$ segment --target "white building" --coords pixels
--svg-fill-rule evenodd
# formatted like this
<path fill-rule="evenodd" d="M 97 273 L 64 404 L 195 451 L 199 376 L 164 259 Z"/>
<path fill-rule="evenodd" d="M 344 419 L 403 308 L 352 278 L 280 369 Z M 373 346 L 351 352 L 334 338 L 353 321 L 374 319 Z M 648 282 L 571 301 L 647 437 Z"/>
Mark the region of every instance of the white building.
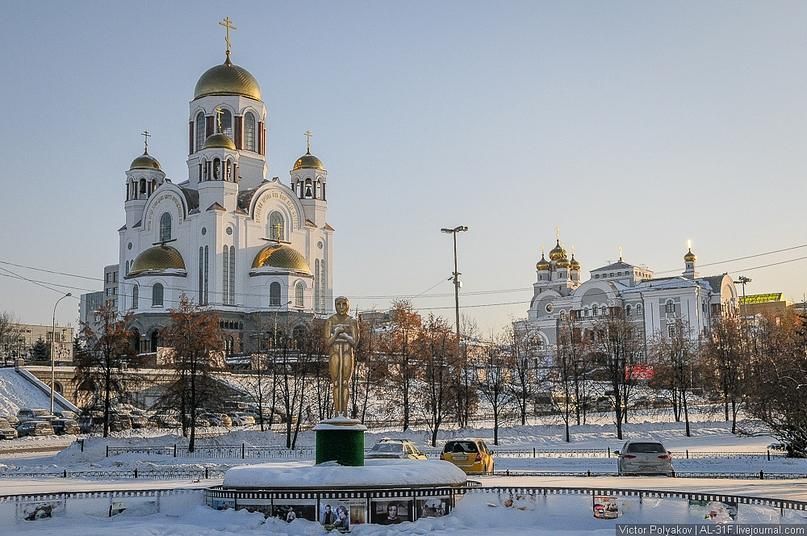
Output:
<path fill-rule="evenodd" d="M 591 270 L 589 279 L 584 282 L 580 280 L 581 266 L 573 254 L 570 259 L 558 240 L 547 261 L 543 253 L 536 266 L 536 281 L 527 319 L 518 323 L 520 327 L 531 331 L 550 352 L 557 343 L 560 322 L 572 315 L 583 334 L 592 328 L 601 317 L 612 313 L 614 307 L 624 311 L 625 318 L 640 325 L 648 342 L 680 325 L 684 326 L 691 340 L 696 340 L 709 329 L 712 319 L 735 310 L 738 301 L 733 279 L 727 274 L 701 278 L 696 271 L 696 256 L 690 249 L 684 256 L 684 269 L 679 276 L 656 278 L 652 270 L 645 266 L 628 263 L 621 258 L 617 262 Z"/>
<path fill-rule="evenodd" d="M 289 180 L 269 179 L 266 130 L 268 113 L 258 81 L 245 69 L 232 63 L 228 46 L 225 62 L 206 71 L 197 81 L 189 107 L 187 177 L 168 179 L 147 144 L 143 154 L 134 159 L 125 174 L 125 223 L 120 229 L 118 312 L 132 313 L 141 351 L 152 352 L 160 345 L 159 330 L 167 323 L 169 310 L 177 305 L 183 295 L 220 313 L 227 336 L 228 351 L 245 352 L 261 338 L 259 317 L 268 315 L 276 333 L 278 324 L 290 330 L 316 313 L 329 314 L 333 298 L 333 229 L 327 222 L 327 172 L 322 162 L 308 150 L 292 164 Z"/>

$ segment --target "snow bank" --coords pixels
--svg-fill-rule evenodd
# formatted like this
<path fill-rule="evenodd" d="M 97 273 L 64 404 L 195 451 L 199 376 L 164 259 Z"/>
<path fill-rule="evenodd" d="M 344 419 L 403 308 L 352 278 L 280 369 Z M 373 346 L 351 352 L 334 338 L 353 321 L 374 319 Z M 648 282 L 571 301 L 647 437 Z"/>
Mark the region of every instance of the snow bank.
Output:
<path fill-rule="evenodd" d="M 342 466 L 331 462 L 318 465 L 297 462 L 253 465 L 234 467 L 228 470 L 224 479 L 224 488 L 299 488 L 303 487 L 321 489 L 345 488 L 357 486 L 366 487 L 446 486 L 459 486 L 466 482 L 466 474 L 451 463 L 437 460 L 427 461 L 403 460 L 367 460 L 367 465 L 360 467 Z"/>

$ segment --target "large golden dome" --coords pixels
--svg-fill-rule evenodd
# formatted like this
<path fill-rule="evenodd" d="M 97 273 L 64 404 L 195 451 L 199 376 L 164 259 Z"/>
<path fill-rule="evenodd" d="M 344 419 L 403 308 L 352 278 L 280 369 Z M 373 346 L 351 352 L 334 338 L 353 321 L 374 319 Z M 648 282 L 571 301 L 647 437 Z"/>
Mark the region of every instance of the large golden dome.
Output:
<path fill-rule="evenodd" d="M 304 256 L 293 248 L 287 245 L 281 244 L 272 244 L 261 249 L 255 257 L 251 267 L 255 269 L 269 267 L 301 273 L 307 275 L 311 275 L 311 270 Z"/>
<path fill-rule="evenodd" d="M 551 261 L 557 261 L 561 259 L 566 257 L 566 252 L 559 243 L 559 240 L 556 241 L 556 246 L 550 251 L 549 256 Z"/>
<path fill-rule="evenodd" d="M 130 166 L 130 170 L 139 169 L 153 169 L 160 170 L 161 168 L 159 163 L 156 158 L 150 155 L 145 151 L 144 154 L 139 156 L 133 160 Z"/>
<path fill-rule="evenodd" d="M 308 152 L 296 160 L 293 167 L 293 171 L 304 169 L 316 169 L 323 170 L 325 169 L 324 165 L 321 160 L 317 157 Z"/>
<path fill-rule="evenodd" d="M 210 95 L 241 95 L 261 101 L 261 89 L 255 77 L 245 69 L 230 62 L 229 56 L 224 64 L 215 66 L 206 71 L 199 79 L 195 87 L 194 99 Z"/>
<path fill-rule="evenodd" d="M 161 272 L 165 270 L 186 270 L 184 261 L 179 251 L 172 247 L 163 245 L 152 247 L 144 251 L 137 256 L 133 263 L 128 276 L 133 277 L 151 272 Z"/>

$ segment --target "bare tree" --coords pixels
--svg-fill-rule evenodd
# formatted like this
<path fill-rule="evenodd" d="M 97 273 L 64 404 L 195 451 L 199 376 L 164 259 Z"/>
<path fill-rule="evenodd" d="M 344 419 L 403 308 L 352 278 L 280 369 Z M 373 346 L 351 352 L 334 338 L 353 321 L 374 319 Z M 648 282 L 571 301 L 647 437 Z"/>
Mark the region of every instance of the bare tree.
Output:
<path fill-rule="evenodd" d="M 449 384 L 448 363 L 456 352 L 456 337 L 444 319 L 430 314 L 422 328 L 417 343 L 417 362 L 422 373 L 420 407 L 424 415 L 428 427 L 431 433 L 431 445 L 436 446 L 437 435 L 449 408 Z"/>
<path fill-rule="evenodd" d="M 417 338 L 421 328 L 421 318 L 413 309 L 411 303 L 402 300 L 394 302 L 391 314 L 390 328 L 381 339 L 380 344 L 381 351 L 386 361 L 390 365 L 388 379 L 389 383 L 398 396 L 396 401 L 403 413 L 402 428 L 404 432 L 410 427 L 412 405 L 411 404 L 412 390 L 417 368 L 413 362 L 413 343 Z"/>
<path fill-rule="evenodd" d="M 692 386 L 693 368 L 697 352 L 697 342 L 692 339 L 688 324 L 680 319 L 667 326 L 667 331 L 660 334 L 650 345 L 650 351 L 654 369 L 654 375 L 650 385 L 653 387 L 666 389 L 670 394 L 675 422 L 679 422 L 683 416 L 685 424 L 685 433 L 687 437 L 691 437 L 688 402 L 688 396 Z"/>
<path fill-rule="evenodd" d="M 97 332 L 88 325 L 82 327 L 83 351 L 75 359 L 75 380 L 78 390 L 89 394 L 89 407 L 96 408 L 101 404 L 103 409 L 103 436 L 108 437 L 109 431 L 111 402 L 126 392 L 125 376 L 123 370 L 133 350 L 130 346 L 130 335 L 128 327 L 131 319 L 129 315 L 121 318 L 111 303 L 106 303 L 97 311 L 100 318 Z"/>
<path fill-rule="evenodd" d="M 512 396 L 518 407 L 521 425 L 526 425 L 529 404 L 536 394 L 541 379 L 538 372 L 537 359 L 539 346 L 533 333 L 528 330 L 520 329 L 513 325 L 506 333 L 506 343 L 509 347 L 509 351 L 512 361 L 512 370 L 513 380 L 509 386 Z"/>
<path fill-rule="evenodd" d="M 604 365 L 610 390 L 608 395 L 613 406 L 618 439 L 623 439 L 623 424 L 626 420 L 627 412 L 627 405 L 634 382 L 634 367 L 642 353 L 643 346 L 641 329 L 625 318 L 624 311 L 621 307 L 613 307 L 594 324 L 592 336 L 592 347 Z"/>
<path fill-rule="evenodd" d="M 193 453 L 195 446 L 197 412 L 205 404 L 217 405 L 220 391 L 212 375 L 213 371 L 223 368 L 223 339 L 218 314 L 195 306 L 183 293 L 177 308 L 170 310 L 170 323 L 164 331 L 164 340 L 172 350 L 174 357 L 174 364 L 180 376 L 178 387 L 181 397 L 181 415 L 183 423 L 189 419 L 190 436 L 188 450 Z"/>
<path fill-rule="evenodd" d="M 745 395 L 745 386 L 744 377 L 749 360 L 745 335 L 745 322 L 737 316 L 724 316 L 713 321 L 711 331 L 704 352 L 704 358 L 711 367 L 704 367 L 704 370 L 712 369 L 715 373 L 713 387 L 720 391 L 724 404 L 724 416 L 726 421 L 732 420 L 732 433 L 736 433 L 736 425 L 737 415 Z"/>
<path fill-rule="evenodd" d="M 502 336 L 491 341 L 484 349 L 484 359 L 481 367 L 476 370 L 476 379 L 481 396 L 492 408 L 494 420 L 494 445 L 498 445 L 499 430 L 502 412 L 512 400 L 512 394 L 508 387 L 510 380 L 510 373 L 512 369 L 512 360 Z"/>
<path fill-rule="evenodd" d="M 565 426 L 565 441 L 570 443 L 570 425 L 573 413 L 576 413 L 579 425 L 580 385 L 579 364 L 582 351 L 582 340 L 580 328 L 577 324 L 577 317 L 573 311 L 568 314 L 562 315 L 558 320 L 558 337 L 555 356 L 551 374 L 551 378 L 554 385 L 551 396 L 552 404 L 558 411 Z"/>
<path fill-rule="evenodd" d="M 4 364 L 8 362 L 9 357 L 14 358 L 19 356 L 14 355 L 19 343 L 21 328 L 10 313 L 6 312 L 0 312 L 0 352 L 2 355 Z"/>

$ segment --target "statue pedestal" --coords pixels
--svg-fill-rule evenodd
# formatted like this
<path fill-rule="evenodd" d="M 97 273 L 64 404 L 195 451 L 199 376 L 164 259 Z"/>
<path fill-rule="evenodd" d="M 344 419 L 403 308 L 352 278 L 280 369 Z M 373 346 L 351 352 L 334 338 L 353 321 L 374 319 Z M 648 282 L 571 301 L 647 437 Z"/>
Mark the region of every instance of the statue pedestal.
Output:
<path fill-rule="evenodd" d="M 334 461 L 343 466 L 364 466 L 364 435 L 367 428 L 357 420 L 339 416 L 319 422 L 313 429 L 316 435 L 315 464 Z"/>

